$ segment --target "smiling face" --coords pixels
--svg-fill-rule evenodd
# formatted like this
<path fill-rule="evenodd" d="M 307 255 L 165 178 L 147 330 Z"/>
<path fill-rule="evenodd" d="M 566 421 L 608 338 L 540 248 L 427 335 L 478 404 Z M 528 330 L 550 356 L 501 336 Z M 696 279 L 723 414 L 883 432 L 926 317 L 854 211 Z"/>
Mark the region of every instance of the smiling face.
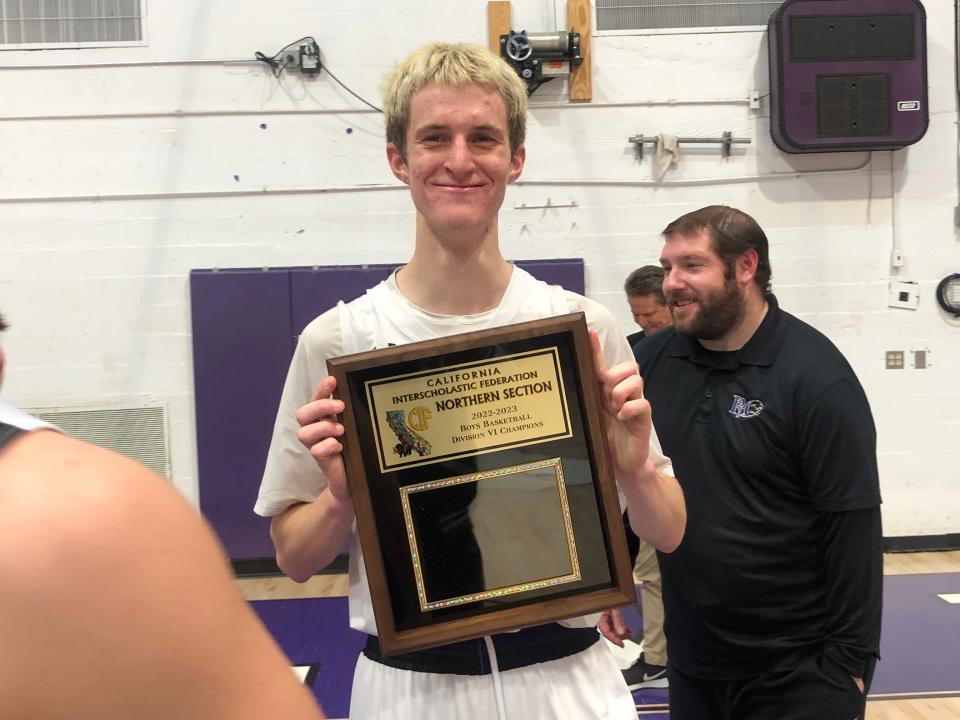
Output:
<path fill-rule="evenodd" d="M 387 152 L 391 169 L 397 178 L 410 186 L 412 198 L 420 218 L 438 239 L 464 231 L 488 232 L 496 229 L 497 216 L 508 184 L 518 178 L 523 168 L 525 151 L 522 145 L 511 154 L 505 106 L 500 94 L 477 84 L 457 86 L 433 83 L 419 90 L 411 100 L 406 140 L 406 158 L 402 157 L 393 143 L 388 143 Z"/>
<path fill-rule="evenodd" d="M 675 234 L 668 236 L 660 258 L 661 264 L 665 271 L 663 290 L 672 314 L 677 331 L 701 340 L 719 340 L 734 332 L 743 321 L 746 310 L 746 294 L 738 272 L 737 262 L 728 268 L 714 250 L 708 229 L 692 235 Z M 752 283 L 752 275 L 746 280 Z"/>
<path fill-rule="evenodd" d="M 667 305 L 660 302 L 656 295 L 630 295 L 627 299 L 634 320 L 642 329 L 646 333 L 652 333 L 672 323 L 671 313 Z"/>

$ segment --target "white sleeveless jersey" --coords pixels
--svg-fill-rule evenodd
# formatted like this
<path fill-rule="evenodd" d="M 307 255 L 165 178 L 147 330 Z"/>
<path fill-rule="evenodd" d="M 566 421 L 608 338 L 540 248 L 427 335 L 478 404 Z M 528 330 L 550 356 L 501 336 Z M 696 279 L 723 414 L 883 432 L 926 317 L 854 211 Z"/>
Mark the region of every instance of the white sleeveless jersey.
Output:
<path fill-rule="evenodd" d="M 498 327 L 525 321 L 571 313 L 566 291 L 538 280 L 522 269 L 515 267 L 511 279 L 499 305 L 490 311 L 469 316 L 446 316 L 429 313 L 413 305 L 400 295 L 393 275 L 386 281 L 368 290 L 365 295 L 348 304 L 340 304 L 340 322 L 345 354 L 436 338 L 452 334 Z"/>

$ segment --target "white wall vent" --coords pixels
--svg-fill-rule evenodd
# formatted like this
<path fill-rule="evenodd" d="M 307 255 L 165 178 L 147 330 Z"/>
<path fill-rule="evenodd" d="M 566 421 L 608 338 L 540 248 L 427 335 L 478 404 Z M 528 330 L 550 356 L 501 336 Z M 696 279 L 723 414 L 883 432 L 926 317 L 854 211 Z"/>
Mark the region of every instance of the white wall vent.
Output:
<path fill-rule="evenodd" d="M 771 14 L 782 4 L 782 0 L 767 1 L 763 0 L 596 0 L 596 26 L 598 31 L 620 31 L 666 29 L 715 28 L 741 26 L 766 26 Z"/>
<path fill-rule="evenodd" d="M 133 45 L 143 44 L 143 0 L 0 0 L 0 49 L 27 49 L 90 46 Z"/>
<path fill-rule="evenodd" d="M 165 478 L 170 479 L 170 462 L 167 432 L 167 412 L 164 406 L 78 409 L 71 408 L 43 408 L 26 410 L 31 414 L 55 425 L 73 437 L 121 454 L 138 462 Z"/>

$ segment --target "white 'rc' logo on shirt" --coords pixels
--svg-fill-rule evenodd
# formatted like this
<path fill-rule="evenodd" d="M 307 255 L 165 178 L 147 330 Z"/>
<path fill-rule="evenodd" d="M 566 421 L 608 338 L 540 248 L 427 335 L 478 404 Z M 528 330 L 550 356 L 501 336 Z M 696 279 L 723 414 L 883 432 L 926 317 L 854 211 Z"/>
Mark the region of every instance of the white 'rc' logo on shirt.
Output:
<path fill-rule="evenodd" d="M 761 400 L 747 400 L 742 396 L 734 394 L 732 404 L 728 412 L 738 418 L 750 418 L 758 416 L 765 408 Z"/>

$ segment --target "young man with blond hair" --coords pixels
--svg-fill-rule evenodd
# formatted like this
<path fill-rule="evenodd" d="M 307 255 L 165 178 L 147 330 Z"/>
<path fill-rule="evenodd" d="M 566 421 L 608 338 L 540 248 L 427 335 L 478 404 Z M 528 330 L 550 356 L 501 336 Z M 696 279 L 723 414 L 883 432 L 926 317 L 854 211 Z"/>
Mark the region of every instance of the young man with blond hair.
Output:
<path fill-rule="evenodd" d="M 336 383 L 326 370 L 326 358 L 578 311 L 585 312 L 600 367 L 598 376 L 610 415 L 617 474 L 635 528 L 654 545 L 667 552 L 679 544 L 686 520 L 681 492 L 659 448 L 630 351 L 608 311 L 586 298 L 543 283 L 506 261 L 499 250 L 498 215 L 507 185 L 520 177 L 525 158 L 526 90 L 513 70 L 488 50 L 470 44 L 428 44 L 398 64 L 385 83 L 386 157 L 395 176 L 409 186 L 416 213 L 413 254 L 409 262 L 360 298 L 334 308 L 313 320 L 301 334 L 283 393 L 256 511 L 272 518 L 271 530 L 281 570 L 301 582 L 329 564 L 350 540 L 350 625 L 370 636 L 355 672 L 350 717 L 431 720 L 513 718 L 526 720 L 611 718 L 634 720 L 635 707 L 610 652 L 596 641 L 595 618 L 581 618 L 388 658 L 381 653 L 361 553 L 354 534 L 354 512 L 341 455 L 343 401 L 331 398 Z"/>

